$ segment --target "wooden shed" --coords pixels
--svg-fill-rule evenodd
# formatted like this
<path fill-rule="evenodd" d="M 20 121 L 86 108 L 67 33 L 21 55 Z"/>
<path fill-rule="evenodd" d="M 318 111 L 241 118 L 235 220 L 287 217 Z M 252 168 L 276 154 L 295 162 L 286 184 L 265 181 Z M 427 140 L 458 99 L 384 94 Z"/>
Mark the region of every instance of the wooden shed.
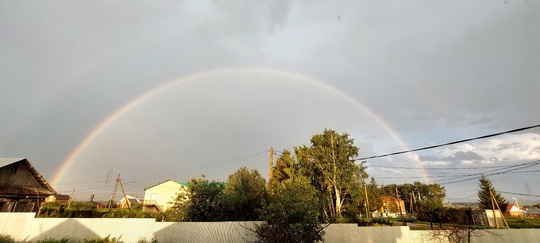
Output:
<path fill-rule="evenodd" d="M 26 158 L 0 158 L 0 212 L 37 212 L 40 204 L 44 202 L 46 198 L 57 193 L 36 169 L 31 164 Z"/>

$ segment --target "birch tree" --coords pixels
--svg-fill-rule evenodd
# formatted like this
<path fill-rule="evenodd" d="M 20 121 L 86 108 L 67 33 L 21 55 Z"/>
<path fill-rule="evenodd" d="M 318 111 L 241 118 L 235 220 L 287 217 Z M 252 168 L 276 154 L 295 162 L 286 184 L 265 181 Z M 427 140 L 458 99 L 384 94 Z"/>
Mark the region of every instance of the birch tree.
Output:
<path fill-rule="evenodd" d="M 362 178 L 366 178 L 367 174 L 364 171 L 365 167 L 361 164 L 357 164 L 355 160 L 358 154 L 359 148 L 354 145 L 354 141 L 346 133 L 340 134 L 332 130 L 324 130 L 323 134 L 317 134 L 312 137 L 310 147 L 305 146 L 296 147 L 295 151 L 299 166 L 300 172 L 310 179 L 313 186 L 317 189 L 321 204 L 321 213 L 324 219 L 329 219 L 334 220 L 340 218 L 350 202 L 353 190 L 360 190 Z"/>

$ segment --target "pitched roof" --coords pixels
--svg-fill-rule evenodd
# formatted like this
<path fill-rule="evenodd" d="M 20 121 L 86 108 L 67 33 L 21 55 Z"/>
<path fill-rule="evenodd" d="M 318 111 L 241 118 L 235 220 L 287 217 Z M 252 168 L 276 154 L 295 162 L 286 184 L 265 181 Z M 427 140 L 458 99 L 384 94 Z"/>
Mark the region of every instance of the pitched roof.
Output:
<path fill-rule="evenodd" d="M 157 186 L 170 181 L 176 183 L 185 187 L 189 186 L 188 185 L 188 183 L 184 183 L 175 181 L 170 179 L 166 180 L 157 184 L 150 186 L 146 188 L 143 189 L 146 190 L 153 187 Z"/>
<path fill-rule="evenodd" d="M 42 187 L 40 188 L 24 186 L 4 185 L 0 185 L 0 191 L 9 191 L 9 194 L 30 194 L 28 195 L 40 194 L 44 195 L 49 194 L 49 195 L 54 194 L 58 194 L 52 187 L 34 167 L 26 158 L 0 158 L 0 168 L 8 166 L 12 164 L 19 163 L 25 166 L 32 175 L 36 180 Z"/>
<path fill-rule="evenodd" d="M 70 200 L 71 198 L 71 196 L 69 195 L 59 194 L 57 194 L 53 196 L 57 199 L 55 200 Z"/>
<path fill-rule="evenodd" d="M 514 204 L 508 204 L 506 208 L 505 212 L 509 212 L 513 209 L 511 208 L 515 208 L 513 207 L 517 208 Z"/>

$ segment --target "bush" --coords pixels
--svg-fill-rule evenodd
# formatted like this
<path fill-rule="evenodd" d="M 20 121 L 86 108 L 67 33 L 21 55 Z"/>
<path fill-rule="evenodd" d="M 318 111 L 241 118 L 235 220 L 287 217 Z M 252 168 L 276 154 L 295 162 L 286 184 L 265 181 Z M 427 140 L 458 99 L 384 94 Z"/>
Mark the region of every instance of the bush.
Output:
<path fill-rule="evenodd" d="M 145 240 L 147 239 L 139 240 L 138 243 L 158 243 L 157 239 L 155 237 L 153 238 L 149 241 Z"/>
<path fill-rule="evenodd" d="M 85 239 L 84 238 L 83 243 L 122 243 L 122 241 L 120 241 L 114 238 L 112 239 L 110 239 L 110 235 L 102 239 L 100 238 Z"/>
<path fill-rule="evenodd" d="M 14 243 L 15 241 L 14 239 L 7 235 L 0 235 L 0 243 Z"/>
<path fill-rule="evenodd" d="M 52 238 L 47 238 L 42 240 L 38 240 L 37 243 L 65 243 L 69 242 L 70 237 L 63 237 L 65 238 L 57 239 L 59 240 Z"/>
<path fill-rule="evenodd" d="M 269 204 L 264 207 L 261 213 L 262 219 L 267 221 L 256 228 L 255 233 L 258 238 L 258 242 L 318 242 L 323 240 L 324 229 L 318 221 L 318 203 L 315 190 L 309 183 L 307 178 L 301 177 L 286 180 L 280 185 L 275 188 Z"/>
<path fill-rule="evenodd" d="M 372 218 L 371 221 L 372 225 L 387 225 L 392 226 L 393 224 L 391 220 L 387 218 Z"/>

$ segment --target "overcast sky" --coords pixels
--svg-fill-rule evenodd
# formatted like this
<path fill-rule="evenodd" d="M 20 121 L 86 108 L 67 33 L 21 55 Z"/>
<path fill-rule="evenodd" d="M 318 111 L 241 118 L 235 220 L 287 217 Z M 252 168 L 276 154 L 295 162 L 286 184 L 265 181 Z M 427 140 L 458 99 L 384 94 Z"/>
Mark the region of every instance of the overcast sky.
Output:
<path fill-rule="evenodd" d="M 326 128 L 349 134 L 360 149 L 360 158 L 469 138 L 539 124 L 540 82 L 540 3 L 536 0 L 489 1 L 245 1 L 1 1 L 0 7 L 0 157 L 25 157 L 61 192 L 69 195 L 75 189 L 76 200 L 85 200 L 93 193 L 98 200 L 107 200 L 113 190 L 115 177 L 120 173 L 128 193 L 143 196 L 145 188 L 168 179 L 184 182 L 204 174 L 210 179 L 222 180 L 242 166 L 258 170 L 267 178 L 270 146 L 280 151 L 309 143 L 310 137 Z M 408 183 L 415 181 L 442 183 L 447 189 L 447 202 L 475 201 L 479 174 L 485 173 L 499 191 L 540 196 L 540 166 L 529 163 L 540 159 L 540 128 L 409 154 L 367 160 L 368 173 L 381 184 Z M 504 194 L 510 201 L 514 195 L 521 201 L 538 202 L 540 197 Z M 61 164 L 70 164 L 63 172 Z"/>

